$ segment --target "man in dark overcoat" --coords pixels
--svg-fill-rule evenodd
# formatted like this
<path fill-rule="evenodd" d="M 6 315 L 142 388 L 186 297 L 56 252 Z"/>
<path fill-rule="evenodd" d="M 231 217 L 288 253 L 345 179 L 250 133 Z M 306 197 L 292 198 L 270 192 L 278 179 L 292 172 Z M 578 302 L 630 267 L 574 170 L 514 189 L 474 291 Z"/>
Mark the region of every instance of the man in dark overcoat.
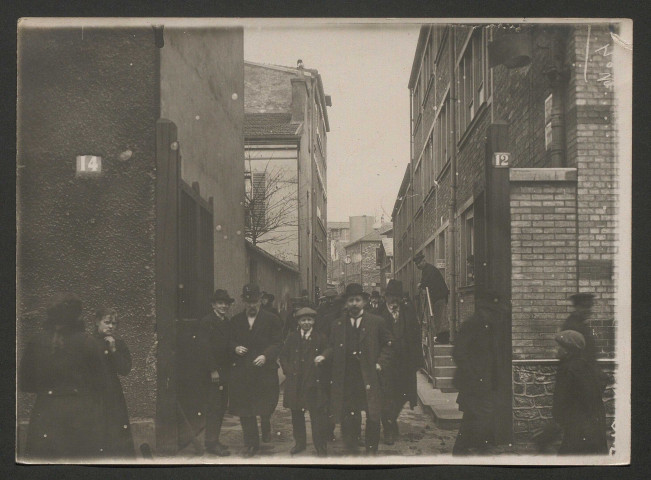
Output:
<path fill-rule="evenodd" d="M 305 412 L 309 412 L 312 429 L 312 440 L 318 456 L 325 456 L 327 452 L 327 428 L 328 424 L 327 411 L 327 387 L 324 376 L 325 360 L 323 353 L 327 347 L 327 337 L 314 329 L 316 311 L 308 307 L 304 307 L 298 311 L 296 315 L 300 330 L 289 333 L 280 355 L 280 363 L 286 378 L 284 386 L 283 405 L 291 410 L 293 434 L 296 445 L 289 451 L 293 455 L 306 450 L 306 435 Z"/>
<path fill-rule="evenodd" d="M 478 295 L 475 311 L 471 317 L 462 324 L 453 352 L 453 357 L 456 367 L 454 386 L 459 390 L 457 401 L 459 408 L 464 414 L 453 450 L 453 455 L 469 454 L 473 449 L 478 453 L 485 451 L 494 440 L 494 416 L 497 382 L 497 360 L 499 351 L 498 326 L 500 312 L 505 308 L 503 300 L 496 293 L 488 291 Z"/>
<path fill-rule="evenodd" d="M 594 295 L 587 293 L 578 293 L 570 296 L 574 311 L 569 316 L 564 323 L 562 330 L 573 330 L 578 332 L 584 337 L 585 343 L 585 347 L 582 351 L 583 357 L 591 363 L 596 363 L 596 352 L 595 341 L 593 331 L 588 322 L 592 313 L 592 309 L 594 304 Z"/>
<path fill-rule="evenodd" d="M 208 381 L 205 435 L 204 441 L 207 453 L 222 456 L 227 456 L 231 453 L 219 440 L 223 419 L 228 407 L 228 392 L 230 369 L 234 353 L 231 347 L 231 329 L 230 320 L 227 315 L 228 309 L 234 301 L 225 289 L 217 289 L 214 293 L 212 299 L 212 311 L 200 320 L 200 326 L 199 351 L 203 361 L 207 383 Z"/>
<path fill-rule="evenodd" d="M 261 296 L 261 308 L 267 311 L 276 315 L 276 316 L 280 316 L 278 309 L 274 306 L 275 296 L 272 294 L 265 292 L 263 292 Z"/>
<path fill-rule="evenodd" d="M 421 279 L 418 285 L 419 289 L 429 292 L 429 296 L 432 308 L 435 331 L 435 339 L 436 343 L 443 344 L 449 343 L 450 333 L 449 324 L 447 316 L 447 306 L 449 290 L 442 274 L 435 266 L 427 262 L 423 253 L 421 252 L 415 255 L 414 260 L 416 267 L 422 271 Z"/>
<path fill-rule="evenodd" d="M 397 419 L 405 403 L 409 402 L 412 409 L 417 405 L 417 399 L 416 377 L 418 369 L 422 366 L 421 332 L 415 311 L 403 299 L 402 281 L 392 279 L 388 282 L 385 294 L 385 301 L 381 307 L 380 314 L 385 320 L 387 326 L 392 332 L 394 337 L 392 362 L 389 367 L 381 373 L 385 393 L 383 397 L 384 402 L 382 421 L 385 443 L 392 445 L 399 435 Z"/>
<path fill-rule="evenodd" d="M 344 444 L 349 452 L 355 452 L 358 445 L 358 435 L 361 428 L 361 412 L 366 411 L 365 443 L 367 454 L 376 455 L 379 442 L 382 405 L 382 396 L 380 372 L 389 367 L 391 359 L 393 336 L 381 317 L 364 311 L 368 298 L 360 284 L 349 284 L 346 288 L 346 315 L 342 316 L 332 325 L 328 348 L 324 354 L 325 358 L 332 361 L 330 412 L 336 423 L 340 423 Z"/>
<path fill-rule="evenodd" d="M 242 296 L 246 308 L 231 319 L 231 347 L 235 355 L 231 369 L 230 396 L 230 413 L 240 417 L 244 438 L 245 448 L 244 457 L 253 457 L 259 449 L 260 440 L 257 420 L 257 416 L 261 416 L 263 432 L 263 441 L 270 441 L 270 418 L 277 405 L 279 394 L 278 366 L 277 360 L 283 342 L 281 321 L 278 317 L 260 308 L 260 291 L 258 286 L 254 284 L 244 285 Z"/>

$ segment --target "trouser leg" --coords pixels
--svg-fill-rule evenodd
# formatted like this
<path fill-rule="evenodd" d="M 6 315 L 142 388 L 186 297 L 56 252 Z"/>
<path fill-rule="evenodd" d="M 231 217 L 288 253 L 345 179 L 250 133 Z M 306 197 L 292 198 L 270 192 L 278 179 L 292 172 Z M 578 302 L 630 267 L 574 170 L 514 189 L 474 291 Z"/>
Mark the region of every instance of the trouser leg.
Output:
<path fill-rule="evenodd" d="M 309 410 L 311 425 L 312 440 L 315 448 L 318 454 L 326 454 L 327 450 L 327 443 L 329 431 L 328 419 L 326 413 L 317 409 Z"/>
<path fill-rule="evenodd" d="M 261 432 L 263 436 L 263 437 L 267 437 L 271 435 L 271 415 L 266 416 L 265 414 L 265 416 L 261 416 Z"/>
<path fill-rule="evenodd" d="M 368 452 L 376 453 L 378 449 L 380 436 L 380 421 L 370 419 L 367 415 L 366 419 L 365 430 L 365 438 L 366 448 Z"/>
<path fill-rule="evenodd" d="M 306 433 L 305 412 L 300 409 L 291 409 L 292 421 L 293 435 L 296 445 L 301 447 L 305 447 L 306 443 Z"/>
<path fill-rule="evenodd" d="M 226 411 L 226 404 L 225 400 L 227 393 L 225 386 L 220 390 L 220 385 L 216 384 L 209 385 L 208 402 L 206 412 L 206 417 L 205 438 L 204 442 L 206 447 L 213 447 L 219 443 L 219 439 L 224 416 Z"/>
<path fill-rule="evenodd" d="M 341 425 L 342 439 L 347 450 L 356 450 L 358 446 L 358 437 L 361 431 L 361 411 L 352 412 L 345 412 L 342 418 Z"/>
<path fill-rule="evenodd" d="M 470 449 L 485 450 L 493 440 L 492 435 L 492 417 L 489 415 L 479 415 L 469 412 L 464 412 L 463 418 L 460 427 L 453 449 L 453 455 L 461 455 L 469 453 Z"/>
<path fill-rule="evenodd" d="M 250 417 L 240 417 L 240 421 L 242 426 L 243 433 L 245 446 L 250 447 L 254 447 L 258 448 L 260 443 L 258 427 L 257 423 L 257 419 L 254 415 Z"/>

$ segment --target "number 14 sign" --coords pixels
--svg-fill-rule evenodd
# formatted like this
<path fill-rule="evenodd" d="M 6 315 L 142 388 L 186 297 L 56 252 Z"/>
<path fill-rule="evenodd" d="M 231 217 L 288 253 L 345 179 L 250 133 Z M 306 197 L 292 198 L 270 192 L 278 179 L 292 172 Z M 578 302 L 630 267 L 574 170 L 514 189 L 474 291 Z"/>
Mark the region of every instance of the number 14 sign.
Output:
<path fill-rule="evenodd" d="M 76 157 L 76 172 L 77 176 L 84 175 L 82 176 L 91 175 L 97 175 L 101 174 L 102 170 L 102 159 L 100 156 L 88 155 L 80 155 Z"/>

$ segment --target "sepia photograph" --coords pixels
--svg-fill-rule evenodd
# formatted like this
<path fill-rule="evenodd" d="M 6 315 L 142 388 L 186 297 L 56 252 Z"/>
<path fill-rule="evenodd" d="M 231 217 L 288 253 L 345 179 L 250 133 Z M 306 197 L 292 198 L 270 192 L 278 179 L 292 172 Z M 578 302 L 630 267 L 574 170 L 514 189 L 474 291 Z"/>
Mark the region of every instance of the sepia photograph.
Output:
<path fill-rule="evenodd" d="M 633 21 L 619 18 L 306 19 L 178 18 L 35 18 L 20 18 L 17 31 L 16 288 L 16 462 L 21 464 L 172 465 L 628 465 L 631 452 L 631 211 Z"/>

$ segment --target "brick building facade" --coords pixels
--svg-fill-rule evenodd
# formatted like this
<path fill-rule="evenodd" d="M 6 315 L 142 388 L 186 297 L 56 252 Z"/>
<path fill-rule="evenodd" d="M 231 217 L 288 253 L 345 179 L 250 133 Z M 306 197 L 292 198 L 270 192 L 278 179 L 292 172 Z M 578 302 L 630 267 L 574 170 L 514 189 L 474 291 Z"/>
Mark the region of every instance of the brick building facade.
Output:
<path fill-rule="evenodd" d="M 598 352 L 605 369 L 613 371 L 615 346 L 615 266 L 617 215 L 617 162 L 612 60 L 613 42 L 607 24 L 539 26 L 429 25 L 421 28 L 409 85 L 412 104 L 412 154 L 393 211 L 396 276 L 413 294 L 420 273 L 413 268 L 413 255 L 422 251 L 428 261 L 441 268 L 451 289 L 456 323 L 463 322 L 474 310 L 474 296 L 481 288 L 498 288 L 512 304 L 504 336 L 504 372 L 511 377 L 511 435 L 522 441 L 550 415 L 550 380 L 555 368 L 555 343 L 553 338 L 570 310 L 569 295 L 578 291 L 595 293 L 596 301 L 591 325 L 597 338 Z M 451 101 L 451 63 L 454 67 L 454 88 L 457 102 Z M 606 403 L 612 416 L 612 398 Z"/>

